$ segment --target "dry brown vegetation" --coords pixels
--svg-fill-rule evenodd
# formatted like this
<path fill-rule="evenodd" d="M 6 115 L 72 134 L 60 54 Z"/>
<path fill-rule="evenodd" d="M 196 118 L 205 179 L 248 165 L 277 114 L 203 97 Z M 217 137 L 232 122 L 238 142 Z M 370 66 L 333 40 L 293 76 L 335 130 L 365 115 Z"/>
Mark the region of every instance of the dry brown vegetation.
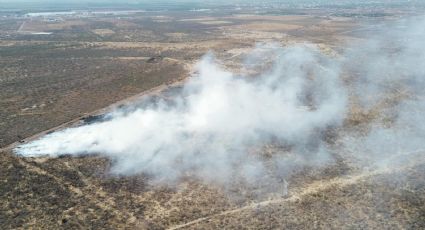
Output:
<path fill-rule="evenodd" d="M 109 174 L 110 160 L 94 156 L 47 158 L 23 158 L 13 155 L 10 145 L 41 132 L 82 117 L 118 101 L 156 87 L 178 81 L 188 75 L 191 64 L 210 49 L 226 60 L 229 68 L 236 66 L 239 57 L 257 42 L 271 40 L 285 44 L 301 41 L 315 42 L 331 54 L 342 42 L 359 37 L 354 28 L 369 23 L 368 19 L 299 15 L 287 16 L 250 15 L 216 16 L 183 15 L 171 12 L 167 15 L 138 15 L 122 18 L 101 17 L 53 22 L 37 20 L 8 21 L 0 25 L 0 147 L 4 147 L 0 153 L 0 229 L 34 229 L 79 229 L 83 228 L 130 229 L 222 229 L 318 229 L 419 229 L 425 227 L 425 162 L 415 162 L 404 168 L 366 172 L 359 171 L 348 162 L 336 156 L 337 161 L 334 165 L 320 169 L 304 169 L 289 179 L 289 194 L 258 197 L 249 194 L 249 189 L 241 188 L 230 191 L 189 178 L 175 186 L 151 186 L 146 175 L 123 177 Z M 363 111 L 353 103 L 352 109 L 344 129 L 358 128 L 377 118 L 377 110 Z M 53 35 L 29 35 L 21 31 L 53 32 Z"/>

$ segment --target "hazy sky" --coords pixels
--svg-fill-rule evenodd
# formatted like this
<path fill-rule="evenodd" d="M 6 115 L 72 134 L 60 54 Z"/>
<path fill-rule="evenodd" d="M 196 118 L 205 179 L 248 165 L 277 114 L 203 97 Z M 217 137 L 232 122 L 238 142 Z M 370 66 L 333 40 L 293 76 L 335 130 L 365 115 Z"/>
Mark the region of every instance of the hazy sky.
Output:
<path fill-rule="evenodd" d="M 220 2 L 224 3 L 239 2 L 249 3 L 249 2 L 261 4 L 262 3 L 268 3 L 272 2 L 279 3 L 304 3 L 308 2 L 320 4 L 321 3 L 327 4 L 331 3 L 337 4 L 342 2 L 345 3 L 380 3 L 392 3 L 396 2 L 399 3 L 403 3 L 422 2 L 422 0 L 260 0 L 256 1 L 250 0 L 192 0 L 124 0 L 120 1 L 112 0 L 0 0 L 0 3 L 113 3 L 117 4 L 124 3 L 144 3 L 167 2 L 173 3 L 178 2 L 196 2 L 200 3 L 205 2 Z"/>
<path fill-rule="evenodd" d="M 371 7 L 371 5 L 391 6 L 395 5 L 400 6 L 406 6 L 410 7 L 415 6 L 421 6 L 425 5 L 425 0 L 119 0 L 121 1 L 113 0 L 0 0 L 0 9 L 42 10 L 60 10 L 86 8 L 111 8 L 115 7 L 128 8 L 135 7 L 147 9 L 156 9 L 161 8 L 165 9 L 200 8 L 204 7 L 208 8 L 223 5 L 242 4 L 256 5 L 260 6 L 275 3 L 284 7 L 288 6 L 297 7 L 301 7 L 312 6 L 316 7 L 318 6 L 329 7 L 332 5 L 342 6 L 347 5 L 354 5 L 358 6 L 362 5 L 366 7 Z"/>

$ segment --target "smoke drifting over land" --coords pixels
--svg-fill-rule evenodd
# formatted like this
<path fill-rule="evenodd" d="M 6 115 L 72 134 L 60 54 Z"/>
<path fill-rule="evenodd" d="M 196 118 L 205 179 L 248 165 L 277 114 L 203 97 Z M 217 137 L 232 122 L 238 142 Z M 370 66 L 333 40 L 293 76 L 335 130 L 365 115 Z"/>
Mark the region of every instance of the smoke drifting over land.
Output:
<path fill-rule="evenodd" d="M 151 174 L 163 179 L 174 179 L 188 172 L 193 172 L 205 179 L 223 182 L 229 179 L 235 168 L 244 171 L 247 177 L 260 174 L 262 166 L 257 159 L 248 157 L 248 149 L 274 140 L 304 151 L 310 148 L 312 153 L 321 149 L 320 134 L 330 126 L 337 126 L 343 121 L 346 104 L 346 97 L 338 79 L 339 73 L 334 63 L 313 47 L 299 46 L 285 48 L 274 47 L 276 60 L 271 71 L 258 78 L 246 78 L 222 69 L 216 64 L 213 55 L 206 55 L 196 67 L 199 74 L 189 80 L 185 86 L 182 94 L 176 97 L 173 104 L 163 102 L 136 110 L 128 114 L 118 112 L 111 114 L 112 120 L 71 129 L 49 135 L 37 141 L 24 145 L 17 152 L 27 156 L 69 154 L 104 154 L 115 161 L 113 172 L 129 174 L 143 172 Z"/>
<path fill-rule="evenodd" d="M 376 163 L 389 156 L 402 152 L 413 152 L 424 148 L 424 112 L 423 91 L 425 71 L 425 22 L 422 18 L 401 22 L 394 28 L 386 29 L 386 36 L 378 36 L 364 43 L 352 45 L 341 57 L 329 57 L 312 44 L 302 44 L 284 47 L 274 45 L 259 46 L 247 59 L 245 68 L 252 68 L 252 64 L 262 60 L 272 60 L 272 63 L 258 64 L 256 68 L 267 70 L 255 77 L 240 76 L 222 67 L 211 53 L 206 55 L 196 67 L 198 73 L 187 81 L 182 91 L 171 101 L 164 101 L 127 111 L 116 111 L 108 115 L 110 120 L 68 129 L 50 134 L 38 140 L 21 146 L 15 150 L 17 154 L 25 156 L 99 154 L 114 160 L 112 172 L 126 175 L 145 173 L 153 176 L 156 180 L 172 183 L 185 176 L 194 176 L 207 182 L 228 183 L 236 176 L 250 182 L 271 174 L 275 178 L 284 178 L 295 167 L 318 166 L 332 163 L 332 155 L 336 153 L 356 158 L 362 163 L 366 157 Z M 264 146 L 269 144 L 283 147 L 266 158 L 260 154 Z M 339 133 L 335 137 L 341 145 L 337 148 L 327 140 L 330 131 Z M 357 113 L 365 116 L 358 121 L 362 129 L 352 129 L 358 125 L 351 123 Z M 387 36 L 397 34 L 402 36 Z"/>
<path fill-rule="evenodd" d="M 357 45 L 345 53 L 344 67 L 354 76 L 355 82 L 349 88 L 353 93 L 353 97 L 359 104 L 363 111 L 369 115 L 369 119 L 367 132 L 361 134 L 352 132 L 343 139 L 348 150 L 361 162 L 376 165 L 401 164 L 410 157 L 415 160 L 414 154 L 424 154 L 425 146 L 424 142 L 425 136 L 425 104 L 424 100 L 425 72 L 425 23 L 424 18 L 414 18 L 412 19 L 399 21 L 390 27 L 385 27 L 366 42 Z"/>

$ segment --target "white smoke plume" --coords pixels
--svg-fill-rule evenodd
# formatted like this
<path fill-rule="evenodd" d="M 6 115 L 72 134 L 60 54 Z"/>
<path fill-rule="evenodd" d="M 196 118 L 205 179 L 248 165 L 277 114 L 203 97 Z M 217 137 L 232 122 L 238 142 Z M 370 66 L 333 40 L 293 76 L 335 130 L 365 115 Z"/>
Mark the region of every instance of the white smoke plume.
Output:
<path fill-rule="evenodd" d="M 23 156 L 100 154 L 113 160 L 112 172 L 127 175 L 142 173 L 151 175 L 157 180 L 172 183 L 186 176 L 193 176 L 207 182 L 230 183 L 235 175 L 249 182 L 255 182 L 273 172 L 275 178 L 284 178 L 293 168 L 305 166 L 320 166 L 333 161 L 331 156 L 336 153 L 369 166 L 389 162 L 392 156 L 402 153 L 414 153 L 425 149 L 425 105 L 424 101 L 425 53 L 425 21 L 421 17 L 399 22 L 394 26 L 385 28 L 367 41 L 351 45 L 337 57 L 331 57 L 322 53 L 315 45 L 302 44 L 285 47 L 274 45 L 261 46 L 246 58 L 244 69 L 260 69 L 264 71 L 256 76 L 244 76 L 225 69 L 211 54 L 206 55 L 196 67 L 197 73 L 188 80 L 182 91 L 175 95 L 171 102 L 164 100 L 136 108 L 129 112 L 118 110 L 109 114 L 109 120 L 56 132 L 15 149 L 16 153 Z M 267 159 L 258 154 L 269 144 L 282 147 L 282 151 L 275 151 L 273 156 Z M 359 125 L 352 124 L 354 107 L 363 111 L 359 114 L 366 114 Z M 328 131 L 337 132 L 335 144 L 329 143 L 326 136 Z"/>
<path fill-rule="evenodd" d="M 325 147 L 321 141 L 323 132 L 330 127 L 340 125 L 344 118 L 347 98 L 339 79 L 339 67 L 312 45 L 298 45 L 285 48 L 273 46 L 264 48 L 274 50 L 269 53 L 274 61 L 271 70 L 257 77 L 239 76 L 220 67 L 212 54 L 206 55 L 199 63 L 196 68 L 199 74 L 189 79 L 185 85 L 183 92 L 175 96 L 173 103 L 162 101 L 153 105 L 140 107 L 129 113 L 117 111 L 109 115 L 111 120 L 69 129 L 48 135 L 36 141 L 20 146 L 16 151 L 19 155 L 32 156 L 70 154 L 100 154 L 111 158 L 114 162 L 113 172 L 123 174 L 148 173 L 158 179 L 172 181 L 188 174 L 194 174 L 204 180 L 225 183 L 229 180 L 236 169 L 242 172 L 241 176 L 249 180 L 262 174 L 264 167 L 260 161 L 249 154 L 250 150 L 272 141 L 292 147 L 296 151 L 311 152 L 310 158 L 326 158 Z"/>

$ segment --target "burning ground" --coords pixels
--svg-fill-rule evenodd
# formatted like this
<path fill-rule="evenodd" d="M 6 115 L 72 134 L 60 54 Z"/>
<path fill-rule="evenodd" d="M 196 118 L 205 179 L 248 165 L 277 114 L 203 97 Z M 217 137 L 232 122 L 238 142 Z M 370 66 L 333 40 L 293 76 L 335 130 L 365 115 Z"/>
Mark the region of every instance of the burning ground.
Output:
<path fill-rule="evenodd" d="M 313 44 L 282 46 L 275 44 L 262 44 L 244 57 L 241 71 L 226 70 L 226 63 L 208 54 L 197 65 L 195 74 L 178 90 L 166 99 L 149 100 L 108 113 L 105 120 L 55 132 L 16 148 L 14 153 L 28 158 L 20 158 L 18 167 L 28 167 L 35 175 L 24 179 L 33 181 L 20 181 L 19 170 L 6 183 L 58 183 L 65 186 L 45 194 L 54 197 L 67 196 L 66 202 L 54 204 L 66 211 L 57 214 L 57 224 L 82 225 L 82 220 L 101 216 L 105 220 L 98 220 L 97 224 L 131 225 L 149 228 L 197 228 L 240 227 L 242 223 L 261 228 L 275 228 L 283 225 L 291 228 L 322 227 L 417 228 L 424 227 L 424 204 L 423 157 L 425 153 L 423 117 L 425 110 L 423 99 L 425 48 L 424 19 L 414 18 L 384 29 L 369 40 L 349 45 L 338 54 L 330 56 Z M 32 200 L 31 196 L 23 192 L 22 199 Z M 87 199 L 87 203 L 76 205 L 76 200 Z M 126 223 L 113 222 L 122 218 Z M 64 156 L 68 161 L 59 162 Z M 255 73 L 245 77 L 246 72 Z"/>

